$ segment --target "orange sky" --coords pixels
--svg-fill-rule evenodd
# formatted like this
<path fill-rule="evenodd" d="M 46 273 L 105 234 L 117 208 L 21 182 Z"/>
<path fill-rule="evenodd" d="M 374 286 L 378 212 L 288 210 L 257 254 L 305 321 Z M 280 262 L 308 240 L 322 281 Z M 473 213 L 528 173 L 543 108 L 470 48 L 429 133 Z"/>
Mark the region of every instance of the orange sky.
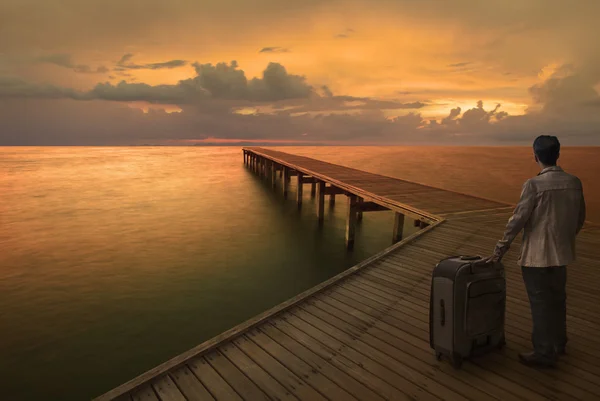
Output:
<path fill-rule="evenodd" d="M 248 79 L 260 77 L 269 62 L 281 63 L 289 74 L 305 76 L 308 84 L 316 88 L 326 85 L 333 94 L 403 102 L 422 102 L 427 104 L 418 111 L 424 119 L 441 119 L 458 106 L 464 111 L 474 107 L 480 99 L 488 110 L 501 103 L 499 110 L 514 116 L 522 114 L 534 104 L 529 87 L 543 84 L 564 65 L 571 64 L 577 71 L 598 67 L 599 53 L 591 29 L 596 27 L 595 16 L 600 15 L 600 1 L 584 0 L 570 4 L 557 0 L 508 0 L 502 3 L 460 0 L 439 1 L 381 0 L 328 1 L 322 0 L 257 0 L 250 2 L 243 0 L 151 0 L 141 3 L 130 0 L 81 1 L 5 0 L 0 5 L 0 76 L 18 77 L 30 82 L 87 91 L 100 82 L 120 82 L 175 85 L 181 80 L 196 77 L 192 62 L 213 64 L 235 60 Z M 125 53 L 131 55 L 127 62 L 139 66 L 181 60 L 187 64 L 176 68 L 114 70 Z M 384 115 L 390 117 L 408 114 L 413 110 L 380 108 Z M 73 71 L 82 66 L 92 71 L 105 67 L 100 73 L 86 73 Z M 176 103 L 163 106 L 168 111 L 181 111 Z M 130 103 L 131 107 L 148 107 L 140 100 Z M 275 48 L 267 52 L 259 52 L 265 48 Z"/>

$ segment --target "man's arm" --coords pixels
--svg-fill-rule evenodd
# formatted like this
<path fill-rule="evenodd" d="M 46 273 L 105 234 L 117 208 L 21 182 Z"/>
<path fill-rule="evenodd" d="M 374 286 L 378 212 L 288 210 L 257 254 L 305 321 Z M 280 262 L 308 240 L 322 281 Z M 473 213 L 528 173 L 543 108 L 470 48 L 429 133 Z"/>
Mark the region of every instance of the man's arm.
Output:
<path fill-rule="evenodd" d="M 535 192 L 529 179 L 524 183 L 521 194 L 520 200 L 507 224 L 502 240 L 498 241 L 495 252 L 494 253 L 500 257 L 506 253 L 515 238 L 520 232 L 528 221 L 535 206 Z"/>
<path fill-rule="evenodd" d="M 582 228 L 584 224 L 586 217 L 586 207 L 584 198 L 583 194 L 583 190 L 581 194 L 581 199 L 579 211 L 578 225 L 577 226 L 576 234 L 578 234 Z"/>

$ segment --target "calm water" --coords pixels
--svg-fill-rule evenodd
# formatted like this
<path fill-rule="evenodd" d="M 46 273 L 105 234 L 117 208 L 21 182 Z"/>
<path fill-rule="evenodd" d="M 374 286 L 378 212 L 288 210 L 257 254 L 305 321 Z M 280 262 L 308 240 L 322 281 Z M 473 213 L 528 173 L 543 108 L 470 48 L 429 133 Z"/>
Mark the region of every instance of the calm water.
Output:
<path fill-rule="evenodd" d="M 388 212 L 367 215 L 358 231 L 356 251 L 348 254 L 344 248 L 344 205 L 342 196 L 333 211 L 328 211 L 323 229 L 319 231 L 309 190 L 303 210 L 298 214 L 292 191 L 288 201 L 244 168 L 241 150 L 234 148 L 0 148 L 0 344 L 0 390 L 11 400 L 75 400 L 91 398 L 338 273 L 390 245 L 392 218 Z"/>
<path fill-rule="evenodd" d="M 323 228 L 318 227 L 310 194 L 305 190 L 305 206 L 299 214 L 295 206 L 293 185 L 288 202 L 243 167 L 241 150 L 235 148 L 0 148 L 0 390 L 10 400 L 75 400 L 91 398 L 338 273 L 390 245 L 392 214 L 385 212 L 367 214 L 357 232 L 356 248 L 351 254 L 344 251 L 344 205 L 341 195 L 335 208 L 327 211 Z M 285 150 L 376 172 L 488 197 L 516 201 L 523 180 L 536 173 L 528 148 L 389 148 L 284 148 Z M 600 148 L 564 149 L 562 166 L 583 178 L 591 221 L 600 221 L 600 196 L 592 174 L 600 170 Z"/>

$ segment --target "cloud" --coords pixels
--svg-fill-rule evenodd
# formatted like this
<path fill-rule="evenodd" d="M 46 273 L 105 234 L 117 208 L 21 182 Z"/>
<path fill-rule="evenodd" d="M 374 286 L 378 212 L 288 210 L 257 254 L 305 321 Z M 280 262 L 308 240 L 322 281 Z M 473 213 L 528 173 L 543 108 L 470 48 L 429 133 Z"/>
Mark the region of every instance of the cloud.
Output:
<path fill-rule="evenodd" d="M 290 52 L 290 50 L 286 48 L 278 47 L 264 47 L 258 52 L 261 53 L 286 53 Z"/>
<path fill-rule="evenodd" d="M 186 66 L 189 63 L 186 61 L 177 59 L 164 62 L 155 63 L 139 64 L 129 63 L 133 56 L 134 55 L 130 53 L 126 53 L 128 54 L 123 55 L 119 61 L 117 61 L 115 71 L 124 71 L 129 69 L 136 70 L 147 69 L 151 70 L 170 69 Z"/>
<path fill-rule="evenodd" d="M 96 99 L 116 101 L 146 101 L 152 103 L 163 103 L 180 104 L 193 103 L 206 99 L 215 99 L 260 102 L 269 102 L 300 98 L 307 98 L 314 95 L 313 86 L 308 85 L 304 76 L 289 74 L 283 65 L 276 63 L 269 63 L 260 78 L 247 79 L 244 71 L 239 69 L 236 60 L 230 63 L 206 64 L 194 63 L 196 77 L 180 81 L 174 85 L 150 85 L 143 83 L 128 83 L 123 81 L 116 85 L 109 83 L 99 83 L 91 90 L 87 92 L 41 84 L 30 83 L 20 79 L 6 78 L 4 85 L 0 85 L 0 97 L 39 97 L 68 98 L 76 100 L 89 100 Z M 124 71 L 117 74 L 128 76 Z"/>
<path fill-rule="evenodd" d="M 461 63 L 449 64 L 448 67 L 464 67 L 474 63 L 470 62 L 459 62 Z"/>
<path fill-rule="evenodd" d="M 107 67 L 103 66 L 100 66 L 94 69 L 88 65 L 84 64 L 78 64 L 74 62 L 70 54 L 50 54 L 35 58 L 35 62 L 39 63 L 43 63 L 52 64 L 57 66 L 71 69 L 75 72 L 79 73 L 94 74 L 96 73 L 101 74 L 106 73 L 109 71 Z"/>
<path fill-rule="evenodd" d="M 173 85 L 155 85 L 121 82 L 117 84 L 101 83 L 87 92 L 49 85 L 32 83 L 16 77 L 0 77 L 0 145 L 33 144 L 125 144 L 141 142 L 198 139 L 210 137 L 239 140 L 291 140 L 346 141 L 350 143 L 411 144 L 529 144 L 532 138 L 542 133 L 558 135 L 563 143 L 571 145 L 599 144 L 600 140 L 600 114 L 595 106 L 600 105 L 600 98 L 594 88 L 600 80 L 593 67 L 560 67 L 545 80 L 531 87 L 530 91 L 534 105 L 525 115 L 511 116 L 498 103 L 487 109 L 483 101 L 467 109 L 453 108 L 446 117 L 427 121 L 419 112 L 428 106 L 424 101 L 407 102 L 351 96 L 335 95 L 327 86 L 316 89 L 307 84 L 303 76 L 291 74 L 280 64 L 270 62 L 260 77 L 249 79 L 234 61 L 230 63 L 193 64 L 197 75 Z M 178 104 L 182 112 L 170 114 L 157 110 L 145 114 L 120 103 L 130 101 L 144 101 L 156 104 Z M 275 111 L 241 115 L 236 109 L 255 105 L 272 105 Z M 390 119 L 384 110 L 397 110 L 401 115 Z"/>
<path fill-rule="evenodd" d="M 344 32 L 337 33 L 339 34 L 334 35 L 334 38 L 338 38 L 343 39 L 348 38 L 354 34 L 355 32 L 355 30 L 351 28 L 348 28 L 343 31 Z"/>

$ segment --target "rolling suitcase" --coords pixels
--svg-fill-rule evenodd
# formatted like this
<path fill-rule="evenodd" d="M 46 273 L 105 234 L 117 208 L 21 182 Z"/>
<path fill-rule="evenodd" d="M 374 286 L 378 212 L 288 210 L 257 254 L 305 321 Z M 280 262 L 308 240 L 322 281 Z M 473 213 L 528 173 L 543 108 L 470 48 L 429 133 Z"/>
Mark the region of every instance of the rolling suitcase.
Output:
<path fill-rule="evenodd" d="M 437 359 L 449 358 L 455 368 L 460 368 L 463 360 L 473 356 L 485 354 L 493 349 L 502 347 L 505 343 L 504 325 L 506 297 L 506 284 L 503 265 L 499 262 L 489 263 L 479 256 L 453 256 L 440 261 L 433 269 L 430 298 L 430 345 L 435 351 Z"/>

